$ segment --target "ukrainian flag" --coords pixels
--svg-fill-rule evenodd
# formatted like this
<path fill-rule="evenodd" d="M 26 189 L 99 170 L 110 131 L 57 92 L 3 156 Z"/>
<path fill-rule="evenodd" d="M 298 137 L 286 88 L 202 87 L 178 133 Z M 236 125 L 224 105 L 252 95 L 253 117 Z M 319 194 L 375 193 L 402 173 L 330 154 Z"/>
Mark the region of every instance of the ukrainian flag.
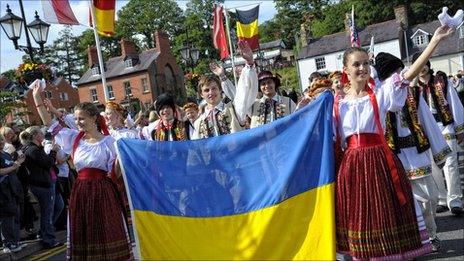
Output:
<path fill-rule="evenodd" d="M 137 248 L 136 258 L 144 260 L 224 260 L 263 259 L 284 260 L 294 259 L 307 260 L 335 260 L 334 175 L 334 163 L 332 125 L 332 95 L 327 91 L 308 106 L 291 115 L 261 127 L 224 136 L 194 141 L 178 142 L 163 142 L 122 139 L 117 143 L 130 203 Z"/>
<path fill-rule="evenodd" d="M 251 49 L 255 50 L 259 48 L 258 20 L 259 10 L 259 5 L 249 10 L 236 10 L 237 20 L 237 35 L 239 40 L 247 41 Z"/>

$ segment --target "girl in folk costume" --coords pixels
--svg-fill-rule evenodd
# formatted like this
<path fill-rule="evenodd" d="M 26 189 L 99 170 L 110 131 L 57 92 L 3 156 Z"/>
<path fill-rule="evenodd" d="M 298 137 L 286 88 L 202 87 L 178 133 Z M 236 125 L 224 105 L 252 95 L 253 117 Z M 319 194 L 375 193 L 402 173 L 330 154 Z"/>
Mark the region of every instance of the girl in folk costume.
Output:
<path fill-rule="evenodd" d="M 123 138 L 128 138 L 139 139 L 140 135 L 137 131 L 127 128 L 124 124 L 124 120 L 127 116 L 127 112 L 122 106 L 114 102 L 110 101 L 106 103 L 104 116 L 107 124 L 109 128 L 110 135 L 116 140 Z"/>
<path fill-rule="evenodd" d="M 438 186 L 439 194 L 439 199 L 437 212 L 442 212 L 451 209 L 452 213 L 458 215 L 464 213 L 462 206 L 462 193 L 460 187 L 460 180 L 458 170 L 457 150 L 460 143 L 464 142 L 464 110 L 455 90 L 445 75 L 440 75 L 438 72 L 435 77 L 430 67 L 430 63 L 428 60 L 427 63 L 422 69 L 419 75 L 419 85 L 422 89 L 422 94 L 442 133 L 452 152 L 446 159 L 443 171 L 438 168 L 436 164 L 432 164 L 432 174 Z M 413 58 L 417 58 L 419 54 L 415 54 Z"/>
<path fill-rule="evenodd" d="M 131 258 L 130 244 L 128 239 L 123 204 L 115 185 L 109 176 L 116 158 L 115 140 L 110 136 L 103 118 L 93 103 L 80 103 L 75 108 L 75 117 L 78 130 L 67 128 L 62 128 L 55 137 L 56 142 L 60 145 L 64 151 L 72 156 L 73 162 L 78 172 L 78 176 L 71 193 L 69 205 L 69 230 L 68 258 L 73 259 L 120 260 L 126 260 Z M 33 90 L 33 97 L 40 116 L 44 124 L 50 126 L 51 119 L 43 104 L 38 87 Z"/>
<path fill-rule="evenodd" d="M 238 83 L 237 89 L 235 93 L 231 92 L 230 96 L 234 96 L 232 102 L 224 103 L 222 100 L 221 86 L 222 87 L 221 81 L 223 82 L 228 81 L 220 67 L 212 65 L 211 69 L 216 75 L 220 74 L 219 78 L 215 76 L 202 76 L 198 84 L 198 90 L 201 96 L 207 103 L 205 110 L 195 122 L 194 126 L 195 130 L 193 135 L 193 139 L 208 138 L 236 132 L 244 129 L 245 125 L 246 115 L 243 108 L 246 103 L 236 104 L 245 100 L 249 102 L 254 100 L 256 96 L 248 95 L 248 89 L 257 89 L 257 77 L 256 70 L 254 66 L 253 54 L 247 43 L 243 41 L 239 41 L 238 46 L 242 56 L 246 60 L 246 64 L 241 73 Z"/>
<path fill-rule="evenodd" d="M 345 142 L 346 148 L 338 172 L 336 186 L 336 213 L 337 247 L 339 252 L 350 254 L 355 259 L 382 259 L 397 260 L 410 259 L 428 252 L 427 246 L 422 245 L 416 218 L 414 202 L 410 184 L 402 166 L 388 147 L 383 134 L 386 112 L 397 111 L 403 107 L 407 94 L 408 81 L 412 80 L 418 73 L 439 42 L 451 33 L 452 29 L 440 26 L 422 56 L 412 65 L 411 69 L 401 74 L 395 73 L 384 84 L 371 80 L 368 54 L 364 49 L 355 47 L 349 48 L 343 55 L 344 82 L 349 77 L 350 85 L 344 97 L 336 96 L 334 109 L 337 143 Z"/>
<path fill-rule="evenodd" d="M 435 209 L 438 199 L 438 190 L 431 174 L 432 170 L 431 163 L 432 158 L 438 166 L 443 166 L 446 157 L 451 151 L 444 139 L 420 92 L 419 87 L 412 85 L 412 87 L 408 88 L 406 102 L 402 109 L 396 112 L 388 112 L 386 119 L 386 136 L 387 142 L 390 147 L 397 155 L 401 161 L 408 177 L 411 183 L 413 195 L 417 201 L 422 203 L 422 212 L 425 220 L 425 224 L 433 247 L 433 251 L 437 251 L 440 246 L 440 242 L 436 234 Z M 401 60 L 390 54 L 386 53 L 379 53 L 375 59 L 375 66 L 379 79 L 383 84 L 395 72 L 403 69 L 404 65 Z"/>
<path fill-rule="evenodd" d="M 174 99 L 170 94 L 164 93 L 157 97 L 155 108 L 160 118 L 155 125 L 151 125 L 155 127 L 151 130 L 150 136 L 152 140 L 163 141 L 182 141 L 187 140 L 187 135 L 185 126 L 185 122 L 178 119 L 178 113 L 176 105 Z"/>

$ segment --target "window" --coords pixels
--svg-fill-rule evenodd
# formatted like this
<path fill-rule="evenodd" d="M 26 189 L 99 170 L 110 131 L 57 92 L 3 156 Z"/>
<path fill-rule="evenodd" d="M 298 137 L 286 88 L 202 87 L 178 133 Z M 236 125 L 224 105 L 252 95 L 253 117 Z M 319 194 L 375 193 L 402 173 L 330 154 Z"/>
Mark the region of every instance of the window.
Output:
<path fill-rule="evenodd" d="M 68 94 L 65 92 L 61 92 L 60 95 L 60 100 L 63 101 L 67 101 L 68 99 Z"/>
<path fill-rule="evenodd" d="M 112 85 L 107 85 L 107 91 L 109 99 L 114 99 L 114 93 Z"/>
<path fill-rule="evenodd" d="M 148 88 L 147 78 L 142 78 L 141 81 L 142 85 L 142 89 L 144 93 L 149 92 L 149 86 Z"/>
<path fill-rule="evenodd" d="M 126 68 L 130 68 L 134 66 L 133 65 L 132 59 L 128 59 L 124 61 L 125 65 Z"/>
<path fill-rule="evenodd" d="M 414 37 L 413 38 L 413 44 L 416 46 L 424 46 L 428 44 L 428 39 L 427 35 L 423 34 L 422 35 L 418 35 Z"/>
<path fill-rule="evenodd" d="M 99 67 L 97 66 L 96 66 L 92 68 L 91 71 L 92 75 L 99 75 L 100 73 Z"/>
<path fill-rule="evenodd" d="M 315 61 L 316 65 L 316 69 L 318 70 L 326 68 L 325 58 L 323 57 L 318 57 L 320 58 L 316 58 Z"/>
<path fill-rule="evenodd" d="M 90 94 L 92 102 L 98 102 L 97 90 L 95 89 L 90 89 Z"/>
<path fill-rule="evenodd" d="M 164 69 L 164 70 L 166 81 L 167 88 L 171 90 L 174 90 L 176 86 L 176 82 L 174 74 L 172 69 L 170 65 L 168 64 L 167 64 Z M 164 93 L 164 90 L 163 91 Z"/>
<path fill-rule="evenodd" d="M 45 98 L 50 99 L 52 99 L 52 95 L 51 91 L 44 91 Z"/>
<path fill-rule="evenodd" d="M 127 81 L 123 83 L 124 85 L 125 95 L 128 96 L 132 95 L 130 83 L 131 82 Z"/>
<path fill-rule="evenodd" d="M 464 38 L 464 25 L 462 25 L 459 30 L 459 38 Z"/>

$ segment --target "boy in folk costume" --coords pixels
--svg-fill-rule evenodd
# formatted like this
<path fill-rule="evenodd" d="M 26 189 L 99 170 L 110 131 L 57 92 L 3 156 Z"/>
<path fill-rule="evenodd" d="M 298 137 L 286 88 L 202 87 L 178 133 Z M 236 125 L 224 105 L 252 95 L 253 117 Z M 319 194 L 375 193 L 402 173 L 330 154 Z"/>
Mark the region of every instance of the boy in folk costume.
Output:
<path fill-rule="evenodd" d="M 199 115 L 199 109 L 197 104 L 191 102 L 184 105 L 183 108 L 185 115 L 186 120 L 184 121 L 185 123 L 186 133 L 189 140 L 191 139 L 195 130 L 194 126 L 194 122 L 195 122 Z"/>
<path fill-rule="evenodd" d="M 238 83 L 237 89 L 232 102 L 224 103 L 222 97 L 222 82 L 228 81 L 223 73 L 213 72 L 222 75 L 218 78 L 217 76 L 202 76 L 198 83 L 198 87 L 201 97 L 205 100 L 207 104 L 204 111 L 196 121 L 194 125 L 195 129 L 192 139 L 197 139 L 213 137 L 236 132 L 244 129 L 245 125 L 245 114 L 237 112 L 243 110 L 243 104 L 237 105 L 237 101 L 241 101 L 247 98 L 247 90 L 252 89 L 256 89 L 257 79 L 256 68 L 255 70 L 252 51 L 246 42 L 239 42 L 238 45 L 241 52 L 242 56 L 246 61 L 246 65 L 242 70 Z M 254 100 L 255 95 L 251 98 Z M 213 67 L 217 69 L 218 67 Z"/>
<path fill-rule="evenodd" d="M 187 140 L 187 135 L 184 121 L 178 120 L 178 114 L 176 105 L 174 99 L 170 94 L 164 93 L 157 97 L 155 108 L 160 118 L 153 128 L 150 133 L 150 137 L 152 140 L 163 141 L 182 141 Z"/>
<path fill-rule="evenodd" d="M 440 242 L 436 234 L 435 212 L 435 208 L 438 201 L 438 190 L 432 176 L 431 155 L 433 155 L 433 159 L 437 165 L 443 166 L 446 156 L 452 152 L 443 137 L 432 115 L 428 109 L 425 101 L 421 95 L 419 87 L 413 85 L 408 90 L 406 102 L 401 111 L 393 112 L 388 112 L 386 119 L 386 139 L 389 146 L 397 155 L 401 162 L 411 183 L 413 195 L 417 201 L 422 203 L 422 212 L 425 220 L 425 224 L 432 244 L 433 251 L 438 251 L 440 246 Z M 379 53 L 375 60 L 375 67 L 380 81 L 384 81 L 397 70 L 401 70 L 405 67 L 401 60 L 390 54 L 386 53 Z"/>
<path fill-rule="evenodd" d="M 437 212 L 443 212 L 451 208 L 452 214 L 459 215 L 464 213 L 462 206 L 462 193 L 460 187 L 458 168 L 457 154 L 458 144 L 464 143 L 464 110 L 455 90 L 449 82 L 446 76 L 438 74 L 434 77 L 433 72 L 430 68 L 430 62 L 428 61 L 419 74 L 419 85 L 422 89 L 422 94 L 446 141 L 452 152 L 446 159 L 445 164 L 443 168 L 444 180 L 442 172 L 436 164 L 432 164 L 432 175 L 438 187 L 439 193 L 439 198 Z M 414 54 L 413 61 L 417 58 L 419 54 Z"/>

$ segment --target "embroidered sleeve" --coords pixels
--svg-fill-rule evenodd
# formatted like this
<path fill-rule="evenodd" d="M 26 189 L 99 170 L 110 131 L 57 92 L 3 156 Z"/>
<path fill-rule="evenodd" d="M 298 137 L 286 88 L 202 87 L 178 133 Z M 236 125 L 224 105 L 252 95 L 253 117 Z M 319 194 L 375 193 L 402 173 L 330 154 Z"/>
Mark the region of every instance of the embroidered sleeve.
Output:
<path fill-rule="evenodd" d="M 395 73 L 387 79 L 381 83 L 378 81 L 376 82 L 376 86 L 381 86 L 376 88 L 376 95 L 378 95 L 379 106 L 381 110 L 395 112 L 401 110 L 405 103 L 407 95 L 407 87 L 410 83 L 404 79 L 401 74 Z"/>
<path fill-rule="evenodd" d="M 456 91 L 452 86 L 452 81 L 448 81 L 447 96 L 447 100 L 450 107 L 454 121 L 454 129 L 456 134 L 459 134 L 464 132 L 464 109 L 462 103 L 461 103 Z"/>

